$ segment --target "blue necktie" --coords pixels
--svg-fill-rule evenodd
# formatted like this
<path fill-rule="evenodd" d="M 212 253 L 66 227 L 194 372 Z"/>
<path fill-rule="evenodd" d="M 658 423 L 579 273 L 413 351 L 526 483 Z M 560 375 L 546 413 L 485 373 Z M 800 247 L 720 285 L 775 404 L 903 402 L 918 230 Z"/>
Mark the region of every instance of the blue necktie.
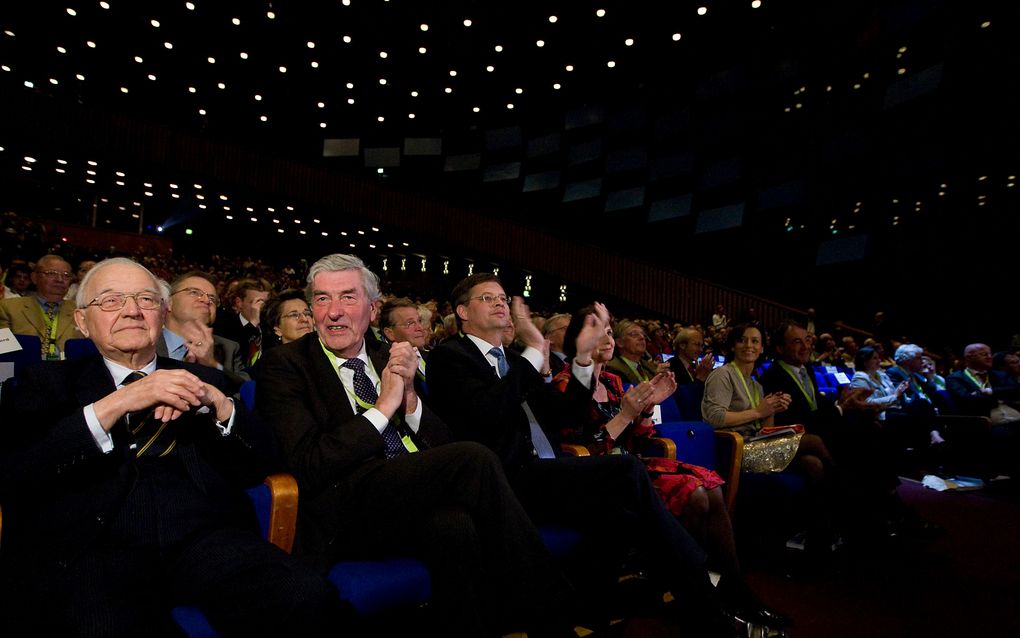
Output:
<path fill-rule="evenodd" d="M 489 354 L 496 358 L 497 362 L 497 368 L 499 377 L 501 378 L 505 377 L 509 370 L 509 365 L 503 352 L 500 348 L 494 347 L 489 350 Z"/>
<path fill-rule="evenodd" d="M 361 359 L 352 358 L 345 361 L 341 366 L 353 370 L 354 374 L 353 382 L 355 395 L 364 403 L 373 406 L 378 401 L 378 394 L 373 383 L 365 371 L 365 363 Z M 391 422 L 382 432 L 386 458 L 391 458 L 408 452 L 401 440 L 399 433 Z M 363 414 L 367 409 L 356 401 L 356 414 Z"/>
<path fill-rule="evenodd" d="M 526 402 L 522 402 L 522 408 L 526 413 L 529 423 L 531 438 L 535 451 L 539 458 L 547 459 L 556 458 L 551 444 L 535 418 L 534 414 Z M 509 372 L 509 364 L 502 350 L 498 347 L 494 347 L 489 350 L 489 354 L 496 358 L 497 362 L 497 369 L 501 379 Z"/>

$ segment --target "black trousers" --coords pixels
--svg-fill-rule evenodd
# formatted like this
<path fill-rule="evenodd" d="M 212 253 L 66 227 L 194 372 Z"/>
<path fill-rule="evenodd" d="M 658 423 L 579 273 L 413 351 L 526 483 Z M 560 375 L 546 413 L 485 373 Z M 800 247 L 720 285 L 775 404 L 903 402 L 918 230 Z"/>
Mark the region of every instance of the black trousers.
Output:
<path fill-rule="evenodd" d="M 380 462 L 376 468 L 345 484 L 340 527 L 331 545 L 332 560 L 402 556 L 416 557 L 427 565 L 433 580 L 433 606 L 438 614 L 443 635 L 472 636 L 533 628 L 558 619 L 570 605 L 574 590 L 556 566 L 537 531 L 507 481 L 498 458 L 488 449 L 476 443 L 458 442 Z"/>
<path fill-rule="evenodd" d="M 11 582 L 24 583 L 23 606 L 14 626 L 23 625 L 29 634 L 91 637 L 180 635 L 168 612 L 173 606 L 187 604 L 200 606 L 216 630 L 225 636 L 336 636 L 346 617 L 335 589 L 317 572 L 261 538 L 258 531 L 210 500 L 186 474 L 175 456 L 151 462 L 138 462 L 139 477 L 121 509 L 114 516 L 102 537 L 60 568 L 34 572 L 29 566 Z"/>
<path fill-rule="evenodd" d="M 608 562 L 631 544 L 637 547 L 651 575 L 681 601 L 683 612 L 692 626 L 710 625 L 718 620 L 721 608 L 705 570 L 706 553 L 666 508 L 655 490 L 643 464 L 633 455 L 609 455 L 597 457 L 569 457 L 535 460 L 512 474 L 511 481 L 524 506 L 538 523 L 558 523 L 578 528 L 595 539 L 602 549 L 601 557 Z"/>

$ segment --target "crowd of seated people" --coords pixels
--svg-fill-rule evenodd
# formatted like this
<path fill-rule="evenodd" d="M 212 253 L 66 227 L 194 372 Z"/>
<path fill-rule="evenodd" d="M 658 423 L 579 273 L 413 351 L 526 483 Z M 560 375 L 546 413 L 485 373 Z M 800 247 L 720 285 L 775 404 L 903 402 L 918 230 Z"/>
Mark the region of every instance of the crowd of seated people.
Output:
<path fill-rule="evenodd" d="M 247 583 L 289 619 L 305 613 L 301 626 L 354 622 L 343 606 L 325 596 L 320 564 L 347 558 L 412 555 L 432 573 L 436 624 L 449 635 L 491 635 L 522 630 L 568 635 L 579 609 L 577 584 L 559 569 L 534 525 L 552 522 L 575 526 L 602 542 L 606 593 L 628 552 L 642 554 L 655 586 L 672 592 L 678 605 L 664 610 L 690 635 L 733 636 L 734 617 L 777 628 L 787 621 L 759 601 L 743 582 L 719 475 L 668 458 L 647 465 L 634 454 L 655 431 L 649 407 L 683 398 L 678 383 L 704 386 L 699 410 L 706 422 L 752 439 L 770 425 L 800 425 L 788 470 L 807 479 L 814 546 L 828 547 L 846 517 L 876 509 L 896 533 L 932 531 L 903 508 L 894 494 L 904 449 L 932 448 L 933 469 L 947 456 L 939 448 L 956 443 L 938 417 L 954 414 L 988 418 L 988 430 L 965 442 L 986 451 L 974 472 L 1020 476 L 1015 460 L 1020 394 L 1017 352 L 972 343 L 960 352 L 959 369 L 938 372 L 935 359 L 916 344 L 889 345 L 873 342 L 858 350 L 853 335 L 817 339 L 794 320 L 775 327 L 769 345 L 762 325 L 721 321 L 706 326 L 642 318 L 611 321 L 601 304 L 572 313 L 534 315 L 492 275 L 469 277 L 444 301 L 385 296 L 377 276 L 351 255 L 283 266 L 211 255 L 207 262 L 154 256 L 98 261 L 86 252 L 45 253 L 9 264 L 3 273 L 0 327 L 40 338 L 40 359 L 61 360 L 68 339 L 89 339 L 104 357 L 47 364 L 0 392 L 5 416 L 0 438 L 0 503 L 4 508 L 3 586 L 27 601 L 21 620 L 41 614 L 41 592 L 54 569 L 23 579 L 29 564 L 10 557 L 22 546 L 30 557 L 48 539 L 67 549 L 56 595 L 71 603 L 48 620 L 60 634 L 84 608 L 96 607 L 87 634 L 106 635 L 104 622 L 128 632 L 165 612 L 166 601 L 118 584 L 118 599 L 137 601 L 137 611 L 120 616 L 119 605 L 74 596 L 96 573 L 96 564 L 83 556 L 93 551 L 121 566 L 110 577 L 173 579 L 172 599 L 191 588 L 224 636 L 247 632 L 266 615 L 238 616 L 235 599 L 213 593 L 240 570 L 284 575 L 305 598 L 299 605 L 260 577 Z M 223 460 L 248 466 L 243 480 L 282 469 L 297 477 L 301 495 L 298 550 L 308 561 L 274 553 L 252 538 L 250 522 L 229 498 L 239 485 Z M 155 458 L 138 451 L 145 423 L 155 420 L 177 434 Z M 53 527 L 56 506 L 94 521 L 73 542 Z M 221 554 L 216 573 L 150 560 L 150 551 L 183 553 L 197 565 Z M 14 474 L 40 462 L 59 470 L 24 493 L 26 478 Z M 232 399 L 251 378 L 257 380 L 254 419 Z M 561 441 L 584 444 L 590 456 L 565 458 L 557 451 Z M 208 545 L 193 546 L 195 528 L 216 531 Z M 718 591 L 708 585 L 707 565 L 724 573 Z M 163 548 L 165 516 L 181 518 Z M 172 425 L 202 423 L 197 439 Z M 273 453 L 247 445 L 265 433 Z M 875 523 L 862 513 L 854 526 Z M 636 521 L 645 534 L 625 531 Z"/>

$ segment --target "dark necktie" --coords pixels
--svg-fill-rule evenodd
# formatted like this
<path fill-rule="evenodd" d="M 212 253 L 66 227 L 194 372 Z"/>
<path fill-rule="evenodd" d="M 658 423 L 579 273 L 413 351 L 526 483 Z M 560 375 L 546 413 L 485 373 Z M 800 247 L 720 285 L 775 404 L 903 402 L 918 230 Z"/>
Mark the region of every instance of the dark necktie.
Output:
<path fill-rule="evenodd" d="M 357 414 L 362 414 L 370 407 L 374 406 L 378 399 L 378 394 L 373 383 L 365 371 L 365 363 L 361 359 L 353 358 L 344 361 L 341 367 L 350 369 L 354 372 L 353 383 L 355 395 L 360 400 L 355 402 Z M 403 444 L 399 433 L 391 422 L 382 432 L 386 458 L 391 458 L 408 452 Z"/>
<path fill-rule="evenodd" d="M 163 422 L 152 418 L 151 411 L 140 411 L 135 413 L 130 413 L 127 417 L 129 432 L 134 436 L 135 457 L 149 456 L 162 457 L 172 453 L 176 446 L 176 440 L 173 434 L 174 421 Z M 133 371 L 124 378 L 121 385 L 128 385 L 147 376 L 143 371 Z"/>
<path fill-rule="evenodd" d="M 536 453 L 539 457 L 544 459 L 555 458 L 555 453 L 550 442 L 541 428 L 527 402 L 522 402 L 522 408 L 527 416 L 528 420 L 532 443 Z M 494 347 L 489 350 L 489 354 L 496 358 L 497 362 L 497 369 L 501 379 L 509 372 L 509 364 L 502 350 L 498 347 Z"/>

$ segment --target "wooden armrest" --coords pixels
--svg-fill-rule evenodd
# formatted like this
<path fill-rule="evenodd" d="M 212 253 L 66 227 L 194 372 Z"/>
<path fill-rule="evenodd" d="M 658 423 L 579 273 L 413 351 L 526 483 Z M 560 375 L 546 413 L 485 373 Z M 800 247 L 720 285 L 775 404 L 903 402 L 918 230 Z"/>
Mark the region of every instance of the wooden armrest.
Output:
<path fill-rule="evenodd" d="M 561 443 L 561 451 L 570 456 L 590 456 L 589 450 L 584 446 L 579 444 L 565 443 Z"/>
<path fill-rule="evenodd" d="M 727 483 L 724 489 L 727 508 L 732 516 L 735 505 L 737 490 L 739 486 L 743 449 L 743 438 L 739 433 L 725 430 L 715 430 L 717 449 L 717 464 L 718 472 Z"/>
<path fill-rule="evenodd" d="M 296 480 L 292 475 L 285 473 L 279 473 L 265 477 L 264 484 L 269 487 L 272 496 L 268 540 L 288 553 L 292 552 L 296 529 L 298 501 L 298 486 Z"/>
<path fill-rule="evenodd" d="M 672 439 L 659 437 L 648 437 L 647 443 L 660 449 L 662 457 L 674 460 L 677 458 L 677 449 L 676 444 Z"/>

